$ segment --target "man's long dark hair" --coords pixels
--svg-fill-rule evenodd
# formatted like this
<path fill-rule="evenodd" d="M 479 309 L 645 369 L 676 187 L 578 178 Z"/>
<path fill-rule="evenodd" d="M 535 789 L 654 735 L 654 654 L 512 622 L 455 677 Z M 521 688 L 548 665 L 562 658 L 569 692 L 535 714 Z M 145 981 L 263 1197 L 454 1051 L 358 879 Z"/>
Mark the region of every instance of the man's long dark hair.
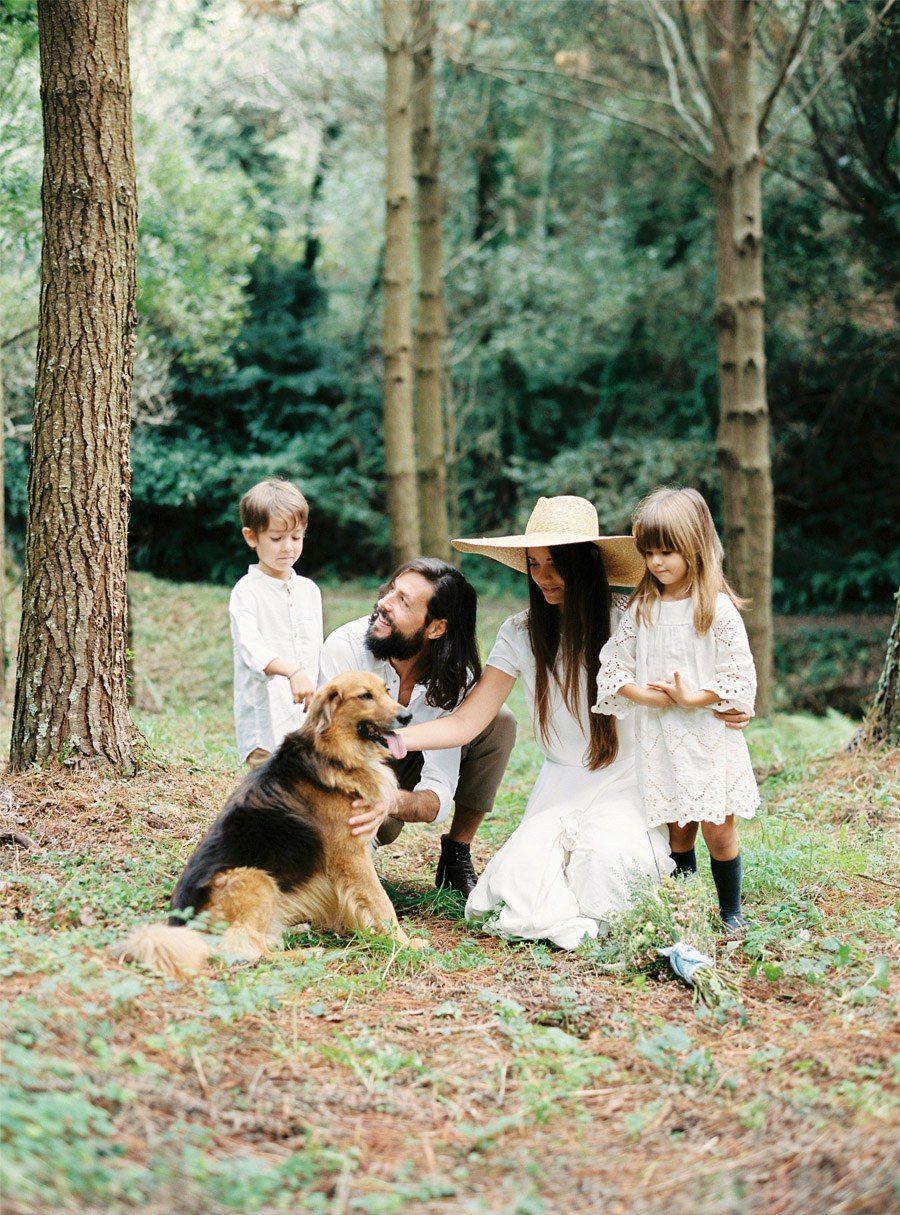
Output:
<path fill-rule="evenodd" d="M 448 628 L 442 636 L 429 642 L 426 648 L 425 666 L 418 679 L 426 688 L 426 704 L 446 710 L 455 708 L 461 696 L 482 674 L 482 666 L 476 639 L 477 596 L 475 590 L 457 568 L 438 558 L 422 557 L 401 565 L 380 593 L 379 597 L 389 589 L 400 575 L 412 571 L 427 579 L 432 584 L 432 594 L 426 613 L 426 625 L 435 620 L 446 619 Z"/>
<path fill-rule="evenodd" d="M 564 702 L 574 716 L 589 723 L 590 742 L 585 765 L 592 770 L 607 766 L 615 759 L 618 749 L 615 717 L 593 714 L 589 710 L 595 696 L 600 650 L 610 636 L 611 593 L 600 550 L 591 542 L 550 547 L 554 564 L 565 585 L 562 608 L 547 603 L 532 577 L 528 573 L 529 610 L 529 636 L 536 663 L 535 698 L 539 732 L 548 744 L 552 730 L 550 710 L 550 682 L 558 678 L 555 672 L 558 657 L 562 659 L 559 682 Z"/>

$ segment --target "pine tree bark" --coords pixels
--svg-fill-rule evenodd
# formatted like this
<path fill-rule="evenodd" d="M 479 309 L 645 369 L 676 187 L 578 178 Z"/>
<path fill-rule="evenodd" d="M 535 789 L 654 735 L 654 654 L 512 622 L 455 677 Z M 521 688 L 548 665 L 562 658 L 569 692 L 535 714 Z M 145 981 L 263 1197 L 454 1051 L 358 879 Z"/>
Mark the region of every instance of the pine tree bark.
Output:
<path fill-rule="evenodd" d="M 413 159 L 416 183 L 419 269 L 418 307 L 414 352 L 414 405 L 418 474 L 418 496 L 422 546 L 425 553 L 449 561 L 451 557 L 447 504 L 445 449 L 442 403 L 442 355 L 446 329 L 442 277 L 442 207 L 438 148 L 433 119 L 433 55 L 434 21 L 430 0 L 414 0 L 413 113 Z"/>
<path fill-rule="evenodd" d="M 384 362 L 383 410 L 387 500 L 392 558 L 395 565 L 420 556 L 420 545 L 413 422 L 411 268 L 412 223 L 411 216 L 412 173 L 412 22 L 408 0 L 383 0 L 386 70 L 386 231 L 384 269 L 384 320 L 383 324 Z"/>
<path fill-rule="evenodd" d="M 895 598 L 895 612 L 886 652 L 885 660 L 872 709 L 867 718 L 863 732 L 864 741 L 871 745 L 886 744 L 893 748 L 900 747 L 900 588 Z"/>
<path fill-rule="evenodd" d="M 38 0 L 44 146 L 41 292 L 22 611 L 10 763 L 14 771 L 63 759 L 103 764 L 122 774 L 134 768 L 137 734 L 129 716 L 126 680 L 126 588 L 129 485 L 129 411 L 133 356 L 137 203 L 132 138 L 126 4 L 119 0 Z"/>
<path fill-rule="evenodd" d="M 735 335 L 736 390 L 733 402 L 723 396 L 718 445 L 724 495 L 726 541 L 730 574 L 739 593 L 751 599 L 746 625 L 758 675 L 757 711 L 765 716 L 770 707 L 773 676 L 771 590 L 774 520 L 764 339 L 764 309 L 761 180 L 762 163 L 758 141 L 755 67 L 754 0 L 734 0 L 731 11 L 734 23 L 731 129 L 733 159 L 735 278 Z"/>
<path fill-rule="evenodd" d="M 8 664 L 7 641 L 6 598 L 7 587 L 6 578 L 5 488 L 5 446 L 4 442 L 5 426 L 5 395 L 2 360 L 2 342 L 0 342 L 0 704 L 5 704 L 7 692 L 7 676 Z"/>

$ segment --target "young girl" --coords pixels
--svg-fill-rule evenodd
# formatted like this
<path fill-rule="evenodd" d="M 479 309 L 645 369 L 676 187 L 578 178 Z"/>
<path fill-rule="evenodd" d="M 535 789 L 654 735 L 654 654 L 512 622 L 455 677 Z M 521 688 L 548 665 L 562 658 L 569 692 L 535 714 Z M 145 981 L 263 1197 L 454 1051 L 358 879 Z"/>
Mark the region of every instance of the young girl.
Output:
<path fill-rule="evenodd" d="M 602 647 L 595 712 L 623 718 L 638 705 L 636 724 L 638 777 L 650 826 L 669 824 L 671 854 L 679 874 L 696 872 L 695 841 L 699 824 L 708 849 L 723 922 L 729 932 L 739 932 L 744 923 L 741 912 L 741 860 L 734 817 L 752 818 L 760 801 L 745 739 L 714 716 L 712 710 L 738 709 L 752 716 L 757 679 L 745 629 L 737 608 L 742 605 L 723 577 L 721 545 L 705 500 L 693 489 L 660 488 L 640 502 L 632 528 L 647 568 L 613 637 Z"/>

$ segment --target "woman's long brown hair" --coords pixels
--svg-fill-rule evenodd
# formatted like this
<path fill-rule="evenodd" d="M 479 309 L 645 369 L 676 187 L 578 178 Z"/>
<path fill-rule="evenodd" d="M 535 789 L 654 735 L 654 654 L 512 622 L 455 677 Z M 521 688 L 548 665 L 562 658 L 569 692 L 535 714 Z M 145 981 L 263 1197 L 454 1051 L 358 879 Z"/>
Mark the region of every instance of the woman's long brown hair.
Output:
<path fill-rule="evenodd" d="M 574 716 L 589 719 L 590 742 L 585 761 L 590 771 L 607 766 L 616 758 L 618 747 L 615 717 L 589 713 L 595 692 L 600 650 L 610 636 L 611 593 L 600 551 L 595 544 L 587 542 L 551 547 L 554 564 L 566 587 L 562 607 L 548 604 L 532 577 L 528 574 L 530 642 L 536 665 L 535 697 L 538 731 L 548 745 L 553 728 L 550 710 L 551 680 L 558 683 L 566 706 Z"/>

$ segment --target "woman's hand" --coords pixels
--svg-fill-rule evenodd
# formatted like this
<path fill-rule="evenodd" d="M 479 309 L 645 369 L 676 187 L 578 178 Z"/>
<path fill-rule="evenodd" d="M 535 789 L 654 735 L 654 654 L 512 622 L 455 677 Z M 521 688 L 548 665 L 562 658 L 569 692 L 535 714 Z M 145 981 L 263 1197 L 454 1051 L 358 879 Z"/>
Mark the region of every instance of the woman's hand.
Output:
<path fill-rule="evenodd" d="M 752 719 L 750 715 L 738 709 L 730 709 L 725 711 L 714 711 L 713 715 L 719 720 L 724 722 L 727 728 L 740 730 L 745 728 Z"/>

